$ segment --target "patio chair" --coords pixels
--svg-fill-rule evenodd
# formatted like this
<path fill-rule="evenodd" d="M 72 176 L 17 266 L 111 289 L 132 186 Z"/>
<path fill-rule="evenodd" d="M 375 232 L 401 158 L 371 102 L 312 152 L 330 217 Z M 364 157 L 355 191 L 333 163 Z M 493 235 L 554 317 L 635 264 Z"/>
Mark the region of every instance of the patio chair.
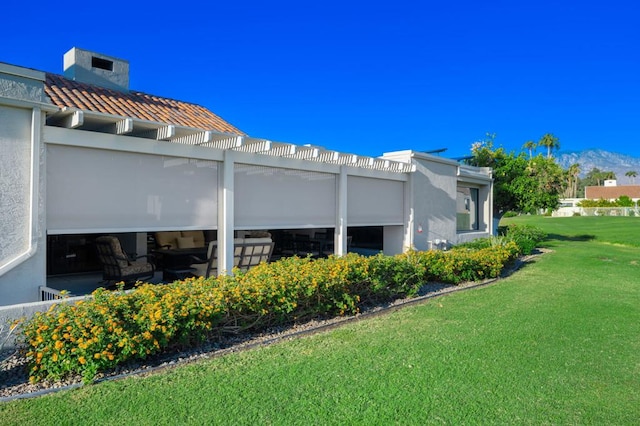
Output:
<path fill-rule="evenodd" d="M 208 247 L 207 252 L 206 259 L 202 259 L 196 256 L 190 256 L 193 263 L 188 266 L 193 270 L 192 274 L 196 276 L 201 276 L 205 278 L 209 278 L 211 276 L 217 276 L 217 241 L 210 241 Z"/>
<path fill-rule="evenodd" d="M 103 267 L 103 282 L 122 282 L 129 283 L 144 279 L 149 279 L 154 277 L 155 271 L 155 267 L 153 263 L 146 261 L 138 261 L 138 259 L 147 258 L 147 256 L 142 256 L 130 257 L 123 251 L 118 237 L 108 236 L 96 237 L 96 246 L 99 259 Z"/>
<path fill-rule="evenodd" d="M 242 245 L 239 261 L 236 265 L 238 267 L 244 272 L 261 263 L 269 263 L 272 256 L 275 244 L 270 237 L 265 237 L 263 238 L 247 238 Z"/>

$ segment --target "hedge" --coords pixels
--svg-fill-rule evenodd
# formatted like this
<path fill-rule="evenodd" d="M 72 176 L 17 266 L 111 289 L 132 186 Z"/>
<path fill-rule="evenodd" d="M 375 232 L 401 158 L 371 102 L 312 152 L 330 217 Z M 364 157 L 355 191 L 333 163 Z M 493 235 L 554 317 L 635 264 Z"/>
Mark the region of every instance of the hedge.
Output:
<path fill-rule="evenodd" d="M 504 244 L 478 249 L 462 247 L 447 251 L 408 252 L 400 255 L 363 257 L 355 254 L 316 260 L 294 257 L 259 265 L 247 272 L 234 271 L 234 275 L 208 279 L 192 278 L 165 285 L 140 284 L 128 292 L 97 289 L 88 300 L 72 304 L 59 303 L 46 312 L 37 314 L 23 325 L 22 333 L 31 381 L 58 380 L 72 374 L 80 374 L 85 381 L 91 381 L 98 373 L 135 359 L 144 359 L 154 354 L 196 344 L 204 339 L 211 339 L 223 333 L 260 330 L 273 325 L 291 323 L 317 317 L 354 314 L 363 306 L 415 295 L 423 284 L 432 281 L 455 284 L 497 277 L 506 264 L 515 259 L 520 250 L 512 240 Z"/>

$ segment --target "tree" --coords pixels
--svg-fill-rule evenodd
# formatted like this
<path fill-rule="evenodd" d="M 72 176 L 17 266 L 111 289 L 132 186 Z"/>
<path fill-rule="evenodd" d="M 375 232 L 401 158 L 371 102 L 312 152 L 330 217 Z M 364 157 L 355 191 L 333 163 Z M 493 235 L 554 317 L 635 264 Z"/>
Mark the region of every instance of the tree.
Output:
<path fill-rule="evenodd" d="M 532 158 L 533 156 L 533 152 L 538 146 L 539 145 L 535 142 L 531 140 L 528 141 L 523 144 L 523 148 L 528 150 L 529 154 L 529 158 Z"/>
<path fill-rule="evenodd" d="M 468 165 L 493 168 L 494 181 L 493 196 L 494 218 L 499 219 L 508 211 L 513 211 L 525 213 L 536 213 L 541 210 L 554 209 L 559 205 L 560 195 L 564 189 L 565 176 L 563 170 L 553 159 L 545 158 L 539 155 L 528 160 L 523 152 L 517 155 L 512 152 L 508 153 L 502 148 L 493 149 L 493 138 L 477 143 L 472 146 L 472 157 L 468 161 Z"/>
<path fill-rule="evenodd" d="M 586 175 L 582 182 L 583 186 L 602 186 L 605 180 L 613 179 L 614 181 L 617 177 L 613 171 L 602 171 L 594 166 Z"/>
<path fill-rule="evenodd" d="M 631 178 L 632 184 L 635 184 L 635 177 L 637 176 L 637 172 L 635 171 L 627 171 L 624 175 L 630 178 Z"/>
<path fill-rule="evenodd" d="M 547 158 L 552 158 L 552 153 L 551 155 L 552 150 L 557 150 L 560 146 L 559 139 L 552 134 L 548 133 L 543 135 L 538 143 L 539 146 L 547 147 Z"/>
<path fill-rule="evenodd" d="M 567 187 L 565 193 L 565 198 L 577 198 L 579 178 L 580 169 L 580 165 L 578 163 L 574 163 L 568 168 L 566 173 L 567 179 Z"/>

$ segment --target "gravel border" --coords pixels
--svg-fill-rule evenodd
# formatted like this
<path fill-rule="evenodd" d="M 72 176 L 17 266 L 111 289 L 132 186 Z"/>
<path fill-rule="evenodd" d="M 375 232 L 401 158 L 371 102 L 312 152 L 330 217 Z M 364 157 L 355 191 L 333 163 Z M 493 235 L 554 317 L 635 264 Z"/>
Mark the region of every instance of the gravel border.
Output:
<path fill-rule="evenodd" d="M 194 362 L 203 359 L 215 358 L 230 353 L 242 351 L 328 330 L 356 321 L 392 312 L 407 306 L 422 303 L 430 299 L 451 293 L 486 286 L 495 282 L 501 278 L 489 280 L 452 285 L 436 283 L 427 283 L 421 289 L 417 297 L 396 300 L 387 304 L 362 308 L 359 314 L 348 316 L 311 320 L 304 323 L 294 324 L 271 328 L 259 333 L 251 333 L 223 336 L 184 351 L 158 354 L 147 359 L 135 361 L 98 375 L 93 383 L 119 379 L 134 375 L 145 375 L 169 368 Z M 80 376 L 73 376 L 61 381 L 53 382 L 44 381 L 36 384 L 29 384 L 26 359 L 20 355 L 19 350 L 8 351 L 0 354 L 0 403 L 18 399 L 35 397 L 59 391 L 72 389 L 84 386 Z M 502 278 L 511 274 L 542 252 L 538 251 L 532 255 L 517 260 L 513 266 L 502 274 Z"/>

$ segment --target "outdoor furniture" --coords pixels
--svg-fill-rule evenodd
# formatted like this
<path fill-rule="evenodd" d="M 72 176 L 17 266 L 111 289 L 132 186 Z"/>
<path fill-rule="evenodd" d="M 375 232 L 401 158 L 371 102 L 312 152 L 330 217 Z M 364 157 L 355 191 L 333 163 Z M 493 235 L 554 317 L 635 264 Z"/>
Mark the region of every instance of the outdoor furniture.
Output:
<path fill-rule="evenodd" d="M 158 249 L 180 249 L 201 248 L 205 248 L 205 236 L 203 231 L 162 231 L 154 233 L 156 244 Z"/>
<path fill-rule="evenodd" d="M 333 245 L 333 239 L 327 239 L 326 234 L 316 233 L 313 238 L 306 234 L 285 234 L 280 241 L 280 251 L 283 256 L 294 256 L 305 257 L 310 256 L 314 258 L 326 257 L 329 251 L 328 247 Z M 330 251 L 331 255 L 334 251 Z"/>
<path fill-rule="evenodd" d="M 141 256 L 131 257 L 125 253 L 122 249 L 119 239 L 113 236 L 102 236 L 95 239 L 98 257 L 103 267 L 103 282 L 118 282 L 122 281 L 126 283 L 134 282 L 143 279 L 148 279 L 153 278 L 155 271 L 155 267 L 153 263 L 146 261 L 137 261 L 148 256 Z"/>
<path fill-rule="evenodd" d="M 269 262 L 273 253 L 274 243 L 270 238 L 264 237 L 262 238 L 238 238 L 234 239 L 234 266 L 243 271 L 246 271 L 262 262 Z M 194 270 L 193 274 L 207 278 L 211 276 L 216 276 L 218 271 L 218 261 L 217 242 L 213 241 L 209 243 L 206 260 L 193 256 L 193 263 L 189 266 Z"/>
<path fill-rule="evenodd" d="M 215 276 L 217 271 L 217 241 L 211 241 L 208 246 L 206 258 L 202 259 L 201 257 L 195 256 L 191 256 L 191 260 L 193 263 L 189 266 L 193 271 L 193 275 L 200 276 L 207 278 L 211 276 Z"/>
<path fill-rule="evenodd" d="M 238 246 L 241 250 L 239 260 L 236 266 L 242 270 L 245 271 L 263 262 L 268 263 L 270 260 L 274 249 L 275 243 L 270 239 L 272 238 L 245 238 L 243 242 Z M 237 251 L 234 244 L 234 252 Z"/>
<path fill-rule="evenodd" d="M 204 258 L 207 254 L 207 248 L 203 247 L 196 248 L 190 248 L 182 249 L 176 248 L 160 249 L 152 251 L 157 261 L 158 268 L 161 268 L 163 272 L 163 281 L 173 281 L 177 279 L 182 279 L 189 275 L 185 271 L 189 270 L 194 257 L 199 258 Z"/>

